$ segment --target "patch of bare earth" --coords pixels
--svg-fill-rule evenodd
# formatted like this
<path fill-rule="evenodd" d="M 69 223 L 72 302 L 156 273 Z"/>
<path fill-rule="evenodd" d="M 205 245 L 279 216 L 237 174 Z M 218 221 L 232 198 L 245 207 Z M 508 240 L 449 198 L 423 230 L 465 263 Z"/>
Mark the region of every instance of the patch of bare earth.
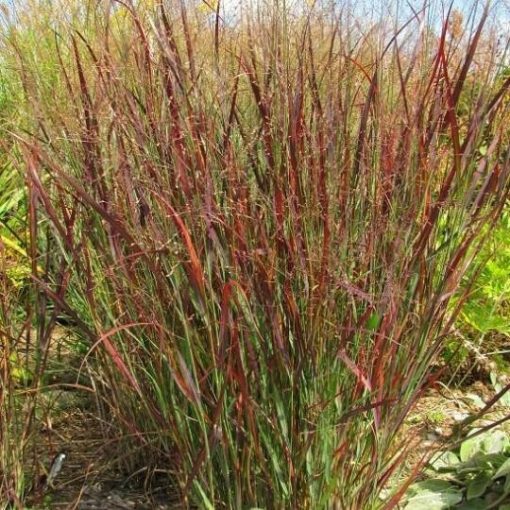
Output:
<path fill-rule="evenodd" d="M 112 456 L 113 449 L 105 443 L 101 422 L 89 411 L 76 408 L 60 412 L 50 423 L 42 424 L 38 432 L 39 468 L 34 475 L 35 482 L 28 502 L 32 508 L 99 510 L 131 509 L 138 510 L 162 510 L 179 508 L 177 499 L 169 493 L 167 480 L 162 479 L 158 485 L 157 474 L 142 470 L 134 475 L 128 476 L 119 470 Z M 66 454 L 61 469 L 51 485 L 45 484 L 44 479 L 51 470 L 52 460 L 61 453 Z"/>
<path fill-rule="evenodd" d="M 453 441 L 460 441 L 471 427 L 484 427 L 510 416 L 510 408 L 496 404 L 490 411 L 481 418 L 472 423 L 467 427 L 462 427 L 463 422 L 476 415 L 494 395 L 494 391 L 479 380 L 469 386 L 460 388 L 452 388 L 442 387 L 430 391 L 419 400 L 405 422 L 401 435 L 403 443 L 410 437 L 420 439 L 418 448 L 412 449 L 407 457 L 403 475 L 409 474 L 423 459 L 427 455 L 443 449 Z M 499 426 L 510 434 L 510 422 L 507 421 Z"/>

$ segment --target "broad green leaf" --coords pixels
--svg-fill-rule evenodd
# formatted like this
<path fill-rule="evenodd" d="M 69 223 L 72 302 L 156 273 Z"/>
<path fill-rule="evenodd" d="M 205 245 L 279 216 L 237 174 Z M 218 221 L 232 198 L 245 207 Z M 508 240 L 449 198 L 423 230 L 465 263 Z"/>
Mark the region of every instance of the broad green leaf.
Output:
<path fill-rule="evenodd" d="M 460 450 L 460 459 L 464 462 L 470 459 L 479 453 L 483 453 L 482 446 L 483 439 L 483 435 L 478 435 L 471 438 L 466 439 L 461 445 Z"/>
<path fill-rule="evenodd" d="M 408 500 L 404 510 L 445 510 L 450 508 L 462 500 L 462 495 L 460 492 L 456 493 L 444 493 L 424 492 Z"/>
<path fill-rule="evenodd" d="M 510 474 L 510 458 L 508 458 L 499 468 L 493 477 L 493 479 L 496 479 Z"/>
<path fill-rule="evenodd" d="M 460 457 L 462 461 L 466 461 L 472 458 L 476 455 L 486 453 L 490 454 L 503 452 L 509 444 L 509 440 L 506 434 L 500 430 L 496 430 L 494 431 L 486 432 L 473 437 L 468 437 L 462 444 L 460 450 Z"/>
<path fill-rule="evenodd" d="M 491 475 L 486 472 L 480 472 L 475 478 L 468 482 L 467 487 L 467 494 L 466 496 L 468 501 L 473 499 L 478 498 L 484 494 L 491 483 L 492 479 Z"/>
<path fill-rule="evenodd" d="M 460 476 L 472 473 L 477 473 L 481 471 L 490 471 L 495 472 L 504 464 L 507 459 L 506 455 L 502 453 L 496 453 L 486 454 L 478 453 L 466 462 L 461 463 L 457 466 L 456 471 Z"/>
<path fill-rule="evenodd" d="M 420 481 L 411 485 L 408 490 L 408 494 L 412 496 L 416 495 L 425 491 L 442 492 L 448 491 L 451 489 L 455 489 L 450 482 L 440 479 L 430 479 L 426 480 Z"/>
<path fill-rule="evenodd" d="M 460 461 L 458 457 L 454 453 L 449 451 L 439 453 L 432 458 L 429 463 L 432 468 L 437 471 L 448 471 L 458 465 Z"/>
<path fill-rule="evenodd" d="M 509 445 L 510 441 L 507 435 L 504 431 L 500 430 L 496 430 L 483 435 L 483 446 L 486 453 L 497 453 L 504 452 Z"/>
<path fill-rule="evenodd" d="M 406 505 L 405 510 L 442 510 L 447 509 L 458 503 L 462 500 L 462 493 L 450 483 L 444 480 L 440 480 L 432 479 L 414 484 L 410 487 L 408 492 L 410 496 Z"/>
<path fill-rule="evenodd" d="M 486 510 L 488 506 L 488 503 L 481 499 L 475 499 L 468 501 L 464 502 L 459 505 L 455 507 L 455 510 Z"/>

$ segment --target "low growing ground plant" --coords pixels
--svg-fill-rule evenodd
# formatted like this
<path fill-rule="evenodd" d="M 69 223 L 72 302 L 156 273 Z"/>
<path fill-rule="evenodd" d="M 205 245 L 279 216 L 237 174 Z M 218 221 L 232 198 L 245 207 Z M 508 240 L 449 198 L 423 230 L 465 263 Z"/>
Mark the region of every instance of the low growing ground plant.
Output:
<path fill-rule="evenodd" d="M 455 452 L 450 451 L 442 452 L 430 460 L 429 477 L 410 486 L 405 499 L 405 510 L 441 510 L 446 509 L 481 510 L 497 509 L 502 510 L 510 509 L 510 441 L 508 433 L 501 429 L 493 429 L 487 432 L 480 429 L 473 429 Z"/>
<path fill-rule="evenodd" d="M 420 438 L 397 443 L 398 432 L 416 401 L 441 375 L 432 370 L 470 289 L 459 285 L 502 210 L 509 191 L 508 115 L 506 98 L 510 80 L 499 81 L 496 64 L 503 55 L 480 44 L 488 30 L 489 7 L 473 9 L 464 31 L 453 36 L 448 12 L 436 30 L 432 10 L 410 10 L 407 18 L 367 26 L 345 9 L 313 7 L 294 9 L 276 2 L 248 10 L 234 24 L 218 2 L 209 11 L 195 10 L 186 2 L 119 2 L 82 3 L 63 17 L 55 10 L 23 12 L 24 27 L 11 27 L 2 46 L 25 91 L 21 129 L 12 126 L 13 160 L 26 176 L 30 214 L 32 277 L 42 296 L 54 303 L 54 311 L 71 317 L 101 375 L 96 382 L 120 465 L 129 472 L 166 472 L 184 507 L 214 508 L 391 509 L 399 503 L 417 470 L 383 502 L 378 496 Z M 35 261 L 45 260 L 43 272 Z"/>

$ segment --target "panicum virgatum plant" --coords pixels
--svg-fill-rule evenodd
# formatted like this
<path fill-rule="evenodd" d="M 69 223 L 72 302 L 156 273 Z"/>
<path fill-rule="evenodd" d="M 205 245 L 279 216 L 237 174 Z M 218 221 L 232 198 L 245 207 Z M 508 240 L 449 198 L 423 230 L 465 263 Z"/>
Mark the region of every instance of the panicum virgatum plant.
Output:
<path fill-rule="evenodd" d="M 25 130 L 14 132 L 33 207 L 32 225 L 43 219 L 52 225 L 54 263 L 47 279 L 34 274 L 43 291 L 75 319 L 102 374 L 98 383 L 114 433 L 126 437 L 118 443 L 126 468 L 156 467 L 168 470 L 185 505 L 207 508 L 394 509 L 406 483 L 384 502 L 377 498 L 389 479 L 397 474 L 417 438 L 396 441 L 405 416 L 437 376 L 431 370 L 464 299 L 458 285 L 484 239 L 484 228 L 494 224 L 508 195 L 509 172 L 507 91 L 510 81 L 497 81 L 497 47 L 481 64 L 480 45 L 488 28 L 488 9 L 480 5 L 453 35 L 447 13 L 440 24 L 429 7 L 371 24 L 338 5 L 290 7 L 276 1 L 254 6 L 235 18 L 216 1 L 199 10 L 181 1 L 94 1 L 39 16 L 25 12 L 25 24 L 10 32 L 4 45 L 24 87 Z"/>

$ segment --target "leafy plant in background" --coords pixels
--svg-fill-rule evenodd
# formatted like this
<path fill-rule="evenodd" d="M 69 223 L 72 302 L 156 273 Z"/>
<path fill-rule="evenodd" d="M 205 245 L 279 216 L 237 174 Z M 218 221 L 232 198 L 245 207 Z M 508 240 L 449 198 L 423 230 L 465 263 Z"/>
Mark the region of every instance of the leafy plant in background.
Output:
<path fill-rule="evenodd" d="M 480 256 L 487 257 L 487 262 L 477 281 L 474 289 L 461 314 L 461 319 L 471 328 L 479 334 L 484 335 L 491 333 L 498 333 L 510 338 L 510 281 L 508 277 L 508 269 L 510 265 L 510 244 L 509 240 L 510 226 L 510 214 L 507 210 L 503 215 L 497 227 L 491 235 L 490 241 Z"/>
<path fill-rule="evenodd" d="M 407 492 L 404 510 L 442 510 L 451 509 L 474 510 L 488 510 L 492 509 L 507 510 L 510 506 L 510 441 L 508 433 L 501 429 L 486 431 L 474 428 L 455 452 L 447 451 L 436 455 L 430 462 L 429 478 L 412 485 Z"/>
<path fill-rule="evenodd" d="M 510 262 L 510 215 L 507 208 L 496 226 L 489 235 L 489 241 L 478 257 L 482 267 L 456 323 L 457 333 L 449 342 L 443 354 L 444 360 L 454 368 L 457 374 L 462 373 L 462 377 L 454 378 L 459 384 L 469 378 L 470 372 L 476 368 L 481 369 L 487 377 L 495 371 L 500 375 L 508 374 L 510 367 L 510 351 L 508 347 L 510 338 L 510 281 L 508 277 L 508 269 Z"/>
<path fill-rule="evenodd" d="M 19 169 L 26 172 L 33 279 L 42 295 L 55 304 L 51 322 L 61 310 L 74 319 L 98 368 L 96 384 L 107 407 L 105 420 L 118 444 L 119 463 L 128 471 L 166 469 L 184 507 L 217 508 L 395 508 L 410 479 L 382 504 L 377 496 L 417 442 L 396 443 L 403 420 L 424 391 L 434 383 L 433 365 L 467 294 L 459 283 L 485 239 L 483 234 L 496 223 L 509 193 L 508 112 L 504 101 L 510 81 L 498 82 L 491 64 L 481 70 L 472 64 L 489 15 L 487 8 L 473 24 L 462 51 L 449 40 L 447 19 L 438 37 L 420 29 L 433 13 L 422 11 L 390 37 L 383 23 L 363 32 L 349 12 L 315 9 L 301 16 L 274 2 L 234 26 L 223 24 L 218 4 L 212 20 L 170 0 L 156 5 L 93 2 L 68 11 L 62 20 L 56 11 L 25 17 L 25 28 L 10 30 L 3 49 L 24 86 L 24 129 L 15 136 Z M 456 113 L 460 97 L 478 71 L 484 75 L 484 88 L 474 90 L 476 99 L 461 121 Z M 489 132 L 491 146 L 479 157 Z M 447 308 L 456 293 L 458 306 Z M 46 348 L 52 338 L 42 335 Z"/>

